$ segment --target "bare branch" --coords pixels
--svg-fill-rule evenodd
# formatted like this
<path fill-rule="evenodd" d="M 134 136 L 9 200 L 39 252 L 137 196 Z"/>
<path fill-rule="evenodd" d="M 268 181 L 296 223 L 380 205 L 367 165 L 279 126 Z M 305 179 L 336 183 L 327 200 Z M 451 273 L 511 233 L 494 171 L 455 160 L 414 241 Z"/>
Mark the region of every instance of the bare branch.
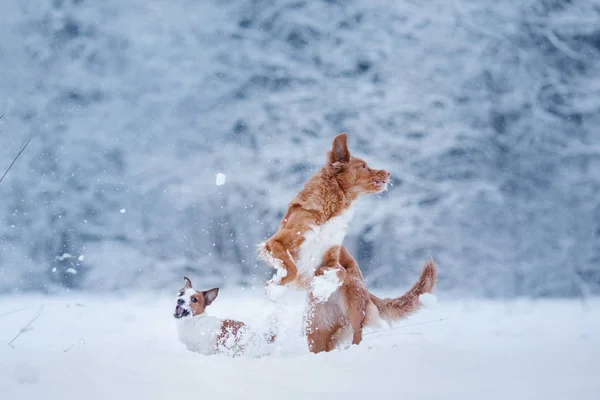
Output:
<path fill-rule="evenodd" d="M 20 335 L 30 330 L 31 327 L 34 322 L 38 319 L 41 314 L 43 310 L 43 305 L 41 305 L 39 310 L 35 317 L 25 326 L 21 329 L 17 335 L 7 344 L 12 347 L 15 347 L 11 345 Z"/>
<path fill-rule="evenodd" d="M 0 182 L 2 182 L 5 177 L 8 173 L 19 157 L 27 147 L 31 140 L 31 139 L 32 138 L 28 139 L 24 146 L 21 149 L 11 163 L 8 168 L 5 172 L 0 179 Z"/>
<path fill-rule="evenodd" d="M 79 340 L 69 347 L 62 351 L 65 353 L 67 352 L 74 347 L 79 343 L 81 342 L 85 345 L 86 343 L 84 339 L 82 338 L 79 339 Z"/>

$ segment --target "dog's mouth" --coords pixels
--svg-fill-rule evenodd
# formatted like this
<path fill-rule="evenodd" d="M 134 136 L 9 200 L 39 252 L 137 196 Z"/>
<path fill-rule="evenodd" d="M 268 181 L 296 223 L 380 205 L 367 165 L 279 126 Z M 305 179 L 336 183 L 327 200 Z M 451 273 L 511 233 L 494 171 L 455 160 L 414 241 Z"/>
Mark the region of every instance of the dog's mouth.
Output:
<path fill-rule="evenodd" d="M 373 179 L 371 182 L 371 183 L 376 190 L 381 191 L 385 190 L 386 189 L 389 182 L 389 179 Z"/>
<path fill-rule="evenodd" d="M 188 310 L 183 308 L 178 305 L 175 310 L 174 317 L 177 319 L 185 317 L 189 315 L 189 311 Z"/>

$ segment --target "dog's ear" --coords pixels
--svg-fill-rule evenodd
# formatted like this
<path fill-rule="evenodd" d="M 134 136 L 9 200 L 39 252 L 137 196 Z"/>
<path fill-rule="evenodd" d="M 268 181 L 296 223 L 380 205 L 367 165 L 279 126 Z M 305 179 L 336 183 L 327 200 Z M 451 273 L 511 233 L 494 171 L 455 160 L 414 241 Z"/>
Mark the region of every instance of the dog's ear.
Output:
<path fill-rule="evenodd" d="M 218 294 L 219 290 L 219 288 L 214 288 L 207 291 L 204 291 L 203 294 L 205 302 L 205 306 L 207 306 L 211 304 L 216 298 Z"/>
<path fill-rule="evenodd" d="M 336 163 L 345 163 L 350 161 L 350 153 L 347 146 L 347 134 L 344 132 L 336 136 L 333 141 L 330 159 L 330 163 L 336 167 Z"/>
<path fill-rule="evenodd" d="M 192 284 L 189 278 L 188 277 L 184 277 L 185 284 L 184 287 L 186 289 L 192 288 Z"/>

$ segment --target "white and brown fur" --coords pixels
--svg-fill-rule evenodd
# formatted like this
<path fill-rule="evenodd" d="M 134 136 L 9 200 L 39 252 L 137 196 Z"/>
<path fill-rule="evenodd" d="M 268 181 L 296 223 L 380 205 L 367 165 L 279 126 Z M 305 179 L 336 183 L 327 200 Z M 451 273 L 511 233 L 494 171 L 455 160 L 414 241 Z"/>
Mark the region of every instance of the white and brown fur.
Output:
<path fill-rule="evenodd" d="M 400 320 L 420 308 L 419 296 L 432 290 L 436 277 L 436 268 L 432 260 L 427 262 L 417 283 L 401 297 L 393 299 L 381 299 L 369 293 L 358 265 L 342 243 L 351 218 L 353 202 L 362 194 L 379 193 L 386 189 L 390 176 L 388 171 L 371 169 L 364 160 L 351 156 L 347 146 L 347 134 L 343 133 L 335 137 L 323 168 L 310 178 L 302 190 L 290 203 L 287 211 L 276 233 L 260 246 L 260 257 L 269 265 L 277 270 L 275 276 L 267 284 L 267 288 L 285 285 L 308 291 L 306 330 L 310 352 L 330 351 L 351 335 L 353 344 L 359 344 L 362 339 L 362 331 L 365 326 L 378 326 L 381 320 L 391 323 Z"/>
<path fill-rule="evenodd" d="M 219 289 L 215 288 L 205 291 L 198 291 L 193 288 L 189 278 L 184 277 L 185 284 L 178 293 L 177 301 L 174 316 L 177 322 L 177 329 L 179 340 L 191 351 L 206 355 L 223 354 L 235 356 L 244 354 L 248 345 L 256 345 L 257 340 L 266 344 L 272 344 L 276 338 L 274 334 L 263 337 L 252 332 L 246 324 L 240 321 L 229 319 L 221 319 L 206 314 L 206 308 L 218 297 Z"/>

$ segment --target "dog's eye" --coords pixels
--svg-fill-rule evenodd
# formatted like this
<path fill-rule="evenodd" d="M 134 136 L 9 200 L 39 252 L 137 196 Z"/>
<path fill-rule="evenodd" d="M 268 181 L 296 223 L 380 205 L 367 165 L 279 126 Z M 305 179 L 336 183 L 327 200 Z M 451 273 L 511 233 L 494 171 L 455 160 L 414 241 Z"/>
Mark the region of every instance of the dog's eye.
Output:
<path fill-rule="evenodd" d="M 196 297 L 192 297 L 191 299 L 193 303 L 194 301 L 194 303 L 198 302 L 197 298 Z"/>
<path fill-rule="evenodd" d="M 179 297 L 183 296 L 184 293 L 183 292 L 179 292 Z"/>
<path fill-rule="evenodd" d="M 362 168 L 366 168 L 366 164 L 362 164 Z"/>

